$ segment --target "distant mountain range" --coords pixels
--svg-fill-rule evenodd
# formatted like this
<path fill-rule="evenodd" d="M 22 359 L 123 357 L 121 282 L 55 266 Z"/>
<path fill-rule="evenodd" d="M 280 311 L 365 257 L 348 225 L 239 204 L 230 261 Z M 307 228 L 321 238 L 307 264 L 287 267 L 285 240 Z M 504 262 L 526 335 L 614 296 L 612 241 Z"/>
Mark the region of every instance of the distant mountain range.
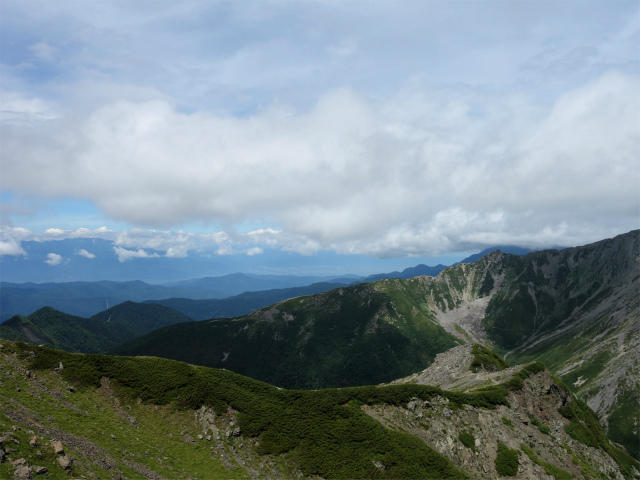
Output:
<path fill-rule="evenodd" d="M 78 281 L 74 282 L 20 283 L 0 282 L 0 323 L 17 314 L 28 315 L 46 306 L 77 316 L 89 317 L 111 306 L 127 301 L 142 302 L 152 300 L 177 309 L 196 320 L 242 315 L 264 306 L 295 296 L 317 293 L 342 285 L 349 285 L 380 280 L 386 278 L 409 278 L 420 275 L 435 276 L 447 267 L 441 264 L 433 267 L 420 264 L 403 270 L 361 277 L 354 275 L 336 277 L 285 275 L 264 275 L 237 273 L 213 277 L 204 277 L 158 285 L 147 283 L 139 280 L 120 282 L 103 280 L 94 282 Z M 105 254 L 113 254 L 110 242 L 79 239 L 71 244 L 65 244 L 67 249 L 92 246 L 101 248 Z M 499 248 L 506 253 L 524 254 L 529 251 L 515 247 L 495 247 L 465 259 L 460 263 L 470 263 L 474 258 Z M 12 261 L 3 258 L 2 268 L 6 267 Z M 308 287 L 309 288 L 290 291 L 286 289 Z M 3 269 L 3 279 L 7 276 Z M 265 292 L 254 294 L 249 292 Z"/>
<path fill-rule="evenodd" d="M 0 283 L 0 322 L 16 314 L 27 315 L 45 306 L 51 307 L 70 314 L 88 317 L 106 309 L 111 306 L 127 301 L 137 302 L 178 298 L 183 299 L 218 299 L 237 295 L 248 290 L 260 291 L 273 288 L 273 284 L 285 289 L 309 285 L 324 277 L 298 276 L 257 275 L 238 273 L 217 277 L 209 277 L 182 282 L 173 286 L 153 285 L 140 281 L 118 282 L 107 281 L 93 282 L 47 283 L 42 284 L 28 283 L 19 284 L 4 282 Z M 274 291 L 273 302 L 286 298 Z M 312 290 L 307 293 L 315 293 L 320 290 Z"/>
<path fill-rule="evenodd" d="M 232 255 L 221 255 L 212 250 L 194 252 L 190 251 L 186 256 L 176 257 L 167 256 L 165 251 L 116 244 L 110 240 L 85 238 L 71 238 L 60 240 L 36 241 L 24 241 L 20 244 L 26 255 L 0 255 L 0 269 L 2 281 L 14 283 L 33 282 L 43 283 L 50 282 L 64 283 L 80 281 L 91 282 L 107 280 L 114 281 L 128 281 L 141 280 L 154 285 L 194 278 L 228 275 L 237 272 L 268 273 L 272 271 L 286 271 L 297 272 L 301 262 L 300 255 L 278 249 L 265 248 L 262 254 L 251 256 L 239 252 Z M 312 258 L 321 264 L 348 266 L 348 260 L 334 253 L 320 252 Z M 338 275 L 312 274 L 315 281 L 323 281 Z M 307 271 L 314 273 L 313 262 L 306 262 L 311 265 Z M 354 258 L 354 266 L 359 264 Z"/>

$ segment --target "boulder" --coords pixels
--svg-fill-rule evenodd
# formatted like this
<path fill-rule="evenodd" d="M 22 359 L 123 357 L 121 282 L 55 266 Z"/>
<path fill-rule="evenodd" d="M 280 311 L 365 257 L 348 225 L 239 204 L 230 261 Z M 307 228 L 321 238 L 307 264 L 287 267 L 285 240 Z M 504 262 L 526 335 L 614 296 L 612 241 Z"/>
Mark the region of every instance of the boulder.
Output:
<path fill-rule="evenodd" d="M 71 468 L 72 460 L 69 456 L 63 455 L 58 457 L 58 462 L 63 469 L 68 470 Z"/>
<path fill-rule="evenodd" d="M 26 465 L 17 465 L 14 469 L 14 479 L 18 480 L 22 480 L 33 479 L 33 474 L 32 470 L 30 466 L 25 464 Z"/>
<path fill-rule="evenodd" d="M 63 455 L 65 454 L 63 446 L 61 442 L 59 441 L 54 441 L 52 445 L 54 449 L 56 455 Z"/>

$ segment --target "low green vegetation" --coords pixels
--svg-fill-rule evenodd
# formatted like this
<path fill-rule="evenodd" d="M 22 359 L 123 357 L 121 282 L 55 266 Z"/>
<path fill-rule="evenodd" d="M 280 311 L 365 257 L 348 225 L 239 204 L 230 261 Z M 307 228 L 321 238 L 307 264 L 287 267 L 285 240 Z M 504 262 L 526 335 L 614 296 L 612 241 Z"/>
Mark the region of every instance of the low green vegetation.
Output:
<path fill-rule="evenodd" d="M 629 427 L 640 419 L 640 404 L 638 400 L 640 397 L 640 381 L 630 381 L 621 386 L 617 404 L 612 410 L 608 419 L 608 436 L 614 441 L 623 444 L 630 454 L 636 459 L 640 459 L 640 443 L 638 440 L 638 434 L 637 425 L 635 430 Z"/>
<path fill-rule="evenodd" d="M 514 426 L 512 420 L 503 416 L 502 419 L 503 424 L 507 425 L 511 430 L 514 430 Z"/>
<path fill-rule="evenodd" d="M 61 376 L 81 389 L 98 387 L 102 377 L 111 378 L 126 403 L 139 402 L 143 404 L 172 405 L 180 409 L 197 409 L 204 405 L 213 407 L 216 412 L 225 412 L 230 408 L 236 410 L 242 434 L 258 441 L 258 454 L 292 455 L 305 475 L 317 475 L 328 478 L 466 478 L 463 474 L 445 458 L 414 437 L 387 429 L 360 410 L 360 404 L 406 405 L 413 398 L 426 400 L 438 395 L 448 399 L 450 408 L 456 409 L 466 405 L 491 409 L 508 404 L 506 397 L 512 385 L 507 383 L 468 393 L 443 391 L 439 388 L 413 384 L 353 387 L 312 391 L 284 390 L 226 371 L 194 366 L 160 358 L 140 358 L 94 355 L 80 355 L 17 343 L 15 347 L 33 370 L 58 368 L 62 362 Z M 535 363 L 523 368 L 519 375 L 525 379 L 539 368 Z M 509 471 L 510 455 L 507 451 L 501 457 L 500 468 Z M 469 432 L 459 440 L 474 447 L 475 440 Z"/>
<path fill-rule="evenodd" d="M 543 461 L 529 448 L 525 445 L 521 443 L 521 448 L 523 452 L 527 454 L 531 461 L 540 466 L 542 466 L 547 474 L 553 476 L 557 480 L 572 480 L 573 476 L 568 472 L 553 465 Z"/>
<path fill-rule="evenodd" d="M 547 370 L 543 363 L 538 362 L 534 362 L 524 366 L 521 370 L 514 374 L 511 379 L 506 382 L 505 385 L 509 390 L 521 390 L 524 386 L 524 381 L 532 375 Z"/>
<path fill-rule="evenodd" d="M 498 442 L 498 454 L 495 460 L 495 467 L 498 474 L 502 476 L 516 476 L 518 472 L 518 450 L 509 449 L 506 445 Z"/>
<path fill-rule="evenodd" d="M 158 358 L 139 358 L 96 355 L 80 355 L 17 343 L 13 346 L 33 370 L 49 370 L 63 366 L 60 373 L 65 380 L 75 385 L 80 390 L 98 387 L 103 376 L 111 379 L 125 403 L 172 405 L 180 409 L 193 410 L 205 405 L 213 407 L 216 412 L 225 412 L 230 408 L 236 410 L 242 434 L 258 441 L 258 454 L 293 455 L 305 475 L 317 475 L 329 478 L 465 478 L 463 474 L 445 458 L 412 436 L 386 429 L 359 409 L 362 404 L 406 405 L 413 398 L 426 400 L 438 395 L 448 399 L 450 408 L 457 409 L 465 405 L 493 409 L 500 405 L 507 405 L 506 397 L 512 385 L 502 384 L 470 393 L 443 391 L 439 388 L 412 384 L 356 387 L 311 391 L 283 390 L 225 370 L 216 370 Z M 468 432 L 459 439 L 470 448 L 476 447 L 473 435 Z M 520 375 L 526 378 L 539 368 L 535 363 L 524 368 Z M 385 469 L 380 471 L 374 460 Z"/>
<path fill-rule="evenodd" d="M 567 434 L 577 441 L 585 445 L 602 449 L 608 453 L 616 462 L 625 476 L 631 478 L 633 474 L 633 469 L 640 470 L 640 463 L 623 450 L 617 447 L 609 441 L 601 427 L 595 413 L 582 400 L 577 400 L 566 404 L 558 409 L 559 413 L 571 422 L 564 427 Z"/>
<path fill-rule="evenodd" d="M 509 367 L 509 364 L 485 346 L 478 344 L 474 344 L 472 348 L 472 353 L 474 356 L 471 365 L 471 369 L 474 373 L 480 370 L 490 371 L 500 371 Z"/>
<path fill-rule="evenodd" d="M 68 384 L 54 371 L 33 371 L 27 380 L 23 362 L 3 361 L 10 354 L 11 344 L 3 341 L 0 357 L 2 384 L 0 388 L 0 436 L 5 436 L 4 447 L 7 454 L 4 463 L 0 463 L 0 479 L 14 479 L 14 467 L 11 462 L 23 457 L 31 466 L 46 467 L 49 473 L 45 474 L 32 477 L 59 480 L 73 478 L 163 478 L 172 479 L 193 477 L 220 480 L 249 478 L 247 473 L 232 457 L 226 465 L 212 443 L 206 440 L 197 440 L 197 445 L 184 441 L 183 435 L 188 434 L 194 439 L 203 432 L 194 421 L 194 411 L 176 409 L 174 405 L 157 406 L 129 401 L 123 396 L 113 398 L 119 389 L 117 382 L 111 382 L 112 394 L 104 388 L 77 388 L 72 392 L 66 389 Z M 65 471 L 60 465 L 51 444 L 55 440 L 62 441 L 65 453 L 75 459 L 69 471 Z M 237 447 L 239 438 L 226 439 L 223 435 L 222 443 L 228 453 L 231 446 Z M 134 463 L 150 469 L 158 475 L 143 475 Z M 30 440 L 37 435 L 37 446 L 31 447 Z M 117 400 L 123 408 L 118 412 L 113 406 Z M 124 416 L 124 411 L 129 418 L 135 418 L 135 425 Z M 23 354 L 28 354 L 28 350 L 21 350 Z"/>
<path fill-rule="evenodd" d="M 476 451 L 475 442 L 475 438 L 472 433 L 469 432 L 465 430 L 460 432 L 458 438 L 461 443 L 466 447 L 469 448 L 475 452 Z"/>
<path fill-rule="evenodd" d="M 537 418 L 535 417 L 531 417 L 530 420 L 533 425 L 537 427 L 540 432 L 546 435 L 549 435 L 551 430 L 550 427 L 545 424 Z"/>
<path fill-rule="evenodd" d="M 512 286 L 495 294 L 489 302 L 482 323 L 491 340 L 495 341 L 501 348 L 514 349 L 535 332 L 535 319 L 536 305 L 530 294 L 528 287 L 515 282 Z"/>

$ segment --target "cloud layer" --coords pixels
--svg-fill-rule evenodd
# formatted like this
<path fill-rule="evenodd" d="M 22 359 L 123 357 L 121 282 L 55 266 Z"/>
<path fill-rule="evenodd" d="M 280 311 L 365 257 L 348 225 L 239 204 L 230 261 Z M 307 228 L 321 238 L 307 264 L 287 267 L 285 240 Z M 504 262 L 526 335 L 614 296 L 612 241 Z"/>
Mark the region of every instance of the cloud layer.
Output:
<path fill-rule="evenodd" d="M 525 246 L 576 245 L 638 228 L 640 171 L 640 109 L 637 42 L 638 7 L 622 2 L 604 24 L 600 1 L 576 8 L 535 3 L 512 7 L 487 2 L 469 5 L 472 12 L 432 2 L 407 2 L 392 10 L 385 2 L 373 3 L 369 14 L 360 2 L 345 7 L 316 1 L 305 7 L 287 2 L 244 6 L 167 3 L 129 7 L 101 1 L 82 15 L 69 6 L 51 7 L 63 18 L 73 18 L 74 48 L 56 28 L 47 27 L 45 38 L 34 42 L 14 61 L 2 107 L 1 188 L 20 197 L 73 198 L 91 201 L 108 218 L 146 229 L 170 229 L 201 222 L 223 232 L 207 238 L 223 255 L 248 242 L 235 232 L 241 224 L 265 227 L 259 239 L 303 254 L 324 250 L 380 256 L 433 255 L 483 245 L 512 243 Z M 163 248 L 167 256 L 184 257 L 197 237 L 182 233 L 150 234 L 146 243 L 140 230 L 118 239 L 120 261 L 146 254 L 141 248 Z M 37 24 L 47 18 L 12 6 L 17 24 Z M 114 20 L 128 7 L 128 27 L 139 27 L 140 37 L 128 38 Z M 219 22 L 218 34 L 208 33 L 194 22 L 198 15 Z M 50 79 L 24 80 L 25 61 Z M 6 253 L 19 253 L 19 245 L 8 240 L 0 246 Z M 245 248 L 247 255 L 260 254 L 260 241 Z M 155 63 L 161 48 L 166 48 L 166 64 Z M 489 33 L 479 20 L 495 25 Z M 63 68 L 76 78 L 63 77 Z"/>

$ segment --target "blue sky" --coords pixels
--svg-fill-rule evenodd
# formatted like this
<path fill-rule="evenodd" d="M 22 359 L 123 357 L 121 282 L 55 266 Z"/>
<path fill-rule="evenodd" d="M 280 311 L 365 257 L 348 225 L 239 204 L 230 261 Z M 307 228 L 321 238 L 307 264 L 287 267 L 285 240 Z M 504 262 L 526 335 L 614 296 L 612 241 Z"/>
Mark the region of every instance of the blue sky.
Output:
<path fill-rule="evenodd" d="M 107 238 L 133 249 L 156 248 L 170 256 L 209 249 L 258 257 L 268 248 L 313 255 L 322 252 L 365 255 L 375 259 L 445 258 L 499 244 L 537 247 L 581 245 L 639 228 L 640 154 L 640 7 L 637 1 L 232 1 L 0 1 L 0 190 L 0 255 L 22 255 L 21 241 L 80 236 Z"/>

